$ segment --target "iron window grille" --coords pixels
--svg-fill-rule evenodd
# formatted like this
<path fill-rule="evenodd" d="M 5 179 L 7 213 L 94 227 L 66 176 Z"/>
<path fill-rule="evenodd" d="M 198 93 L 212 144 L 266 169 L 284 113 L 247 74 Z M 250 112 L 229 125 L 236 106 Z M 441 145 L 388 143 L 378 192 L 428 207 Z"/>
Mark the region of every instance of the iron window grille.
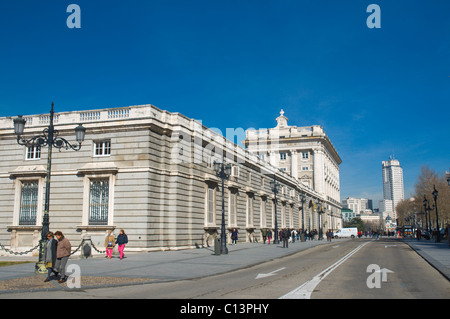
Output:
<path fill-rule="evenodd" d="M 105 179 L 106 180 L 94 180 L 90 182 L 90 196 L 89 219 L 89 225 L 108 225 L 109 197 L 109 181 Z"/>
<path fill-rule="evenodd" d="M 36 225 L 36 221 L 38 202 L 38 181 L 31 181 L 27 182 L 23 182 L 21 189 L 21 200 L 19 218 L 19 225 Z"/>

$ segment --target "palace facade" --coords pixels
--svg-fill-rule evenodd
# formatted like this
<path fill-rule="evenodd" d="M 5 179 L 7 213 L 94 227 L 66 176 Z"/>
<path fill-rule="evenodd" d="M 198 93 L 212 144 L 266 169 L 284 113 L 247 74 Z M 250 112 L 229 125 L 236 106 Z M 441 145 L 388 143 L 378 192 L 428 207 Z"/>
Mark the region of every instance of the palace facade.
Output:
<path fill-rule="evenodd" d="M 246 131 L 246 139 L 244 143 L 249 152 L 256 155 L 294 178 L 304 188 L 314 190 L 319 196 L 321 206 L 324 213 L 324 218 L 321 222 L 323 229 L 340 229 L 342 218 L 341 214 L 342 206 L 340 202 L 340 175 L 339 166 L 342 162 L 341 158 L 322 127 L 318 125 L 306 126 L 301 127 L 288 125 L 288 119 L 282 109 L 280 115 L 276 120 L 276 127 L 268 129 L 250 130 Z"/>
<path fill-rule="evenodd" d="M 222 214 L 222 184 L 214 169 L 214 162 L 224 160 L 232 165 L 231 175 L 224 187 L 224 207 L 228 241 L 233 228 L 239 229 L 239 242 L 253 242 L 261 240 L 261 228 L 274 228 L 276 217 L 279 227 L 318 229 L 323 228 L 340 228 L 341 222 L 334 200 L 338 197 L 335 185 L 328 186 L 325 181 L 316 189 L 294 174 L 280 170 L 277 166 L 235 144 L 196 121 L 180 114 L 161 110 L 151 104 L 109 109 L 55 113 L 54 124 L 60 136 L 70 141 L 75 140 L 73 129 L 81 122 L 86 129 L 86 137 L 80 150 L 52 150 L 50 206 L 50 230 L 63 232 L 75 247 L 88 235 L 94 244 L 102 250 L 106 231 L 124 229 L 129 239 L 128 250 L 143 251 L 182 249 L 209 246 L 220 233 Z M 25 251 L 37 245 L 41 236 L 47 166 L 47 147 L 18 145 L 11 117 L 2 117 L 0 121 L 0 243 L 14 251 Z M 49 115 L 26 115 L 25 138 L 40 135 L 49 124 Z M 271 184 L 274 179 L 281 185 L 276 199 Z M 324 174 L 336 174 L 336 167 L 330 168 Z M 321 191 L 325 189 L 332 189 L 328 194 Z"/>

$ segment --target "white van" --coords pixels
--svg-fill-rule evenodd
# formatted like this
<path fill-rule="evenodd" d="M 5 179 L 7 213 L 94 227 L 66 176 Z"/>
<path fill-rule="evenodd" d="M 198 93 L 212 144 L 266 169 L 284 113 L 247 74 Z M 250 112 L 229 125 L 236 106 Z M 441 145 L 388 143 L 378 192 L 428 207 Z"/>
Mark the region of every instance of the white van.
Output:
<path fill-rule="evenodd" d="M 334 238 L 356 238 L 357 236 L 358 231 L 356 227 L 354 228 L 343 228 L 339 230 L 334 233 Z"/>

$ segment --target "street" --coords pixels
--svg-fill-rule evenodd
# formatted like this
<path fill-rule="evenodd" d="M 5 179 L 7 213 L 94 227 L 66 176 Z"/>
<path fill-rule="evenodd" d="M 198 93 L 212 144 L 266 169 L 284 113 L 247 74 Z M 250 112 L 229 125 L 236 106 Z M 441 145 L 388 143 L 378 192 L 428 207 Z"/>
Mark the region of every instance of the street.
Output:
<path fill-rule="evenodd" d="M 107 288 L 55 291 L 45 292 L 45 298 L 139 298 L 162 299 L 328 299 L 448 299 L 450 295 L 450 282 L 406 244 L 395 239 L 383 238 L 379 240 L 365 239 L 343 241 L 337 240 L 329 244 L 316 246 L 289 256 L 282 257 L 253 266 L 221 274 L 195 279 L 126 286 L 118 288 Z M 14 294 L 2 295 L 1 298 L 42 298 L 42 293 L 18 293 Z M 226 263 L 227 256 L 222 256 L 216 261 Z"/>

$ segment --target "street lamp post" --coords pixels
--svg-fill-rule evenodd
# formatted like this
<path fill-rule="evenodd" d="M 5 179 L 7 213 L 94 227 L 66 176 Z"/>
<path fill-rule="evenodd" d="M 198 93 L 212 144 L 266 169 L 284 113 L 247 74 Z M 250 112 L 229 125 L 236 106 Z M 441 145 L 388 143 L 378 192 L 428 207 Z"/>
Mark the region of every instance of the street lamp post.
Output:
<path fill-rule="evenodd" d="M 323 240 L 323 230 L 321 216 L 324 212 L 322 210 L 322 203 L 319 201 L 317 204 L 319 219 L 319 240 Z"/>
<path fill-rule="evenodd" d="M 432 193 L 435 203 L 436 215 L 436 230 L 437 228 L 436 242 L 440 242 L 440 232 L 438 216 L 438 211 L 437 202 L 438 192 L 435 187 L 435 184 L 434 186 L 434 191 Z"/>
<path fill-rule="evenodd" d="M 43 130 L 43 134 L 35 136 L 29 139 L 22 138 L 26 121 L 21 114 L 14 121 L 14 129 L 17 136 L 17 144 L 25 146 L 48 146 L 47 170 L 46 174 L 45 189 L 44 212 L 42 224 L 41 239 L 39 243 L 39 259 L 35 267 L 35 271 L 38 273 L 46 273 L 44 255 L 44 249 L 46 241 L 46 236 L 49 231 L 49 224 L 50 186 L 51 174 L 52 152 L 52 148 L 54 147 L 60 150 L 64 148 L 67 150 L 70 148 L 76 151 L 81 150 L 81 145 L 84 140 L 86 129 L 81 124 L 75 128 L 75 134 L 78 145 L 72 145 L 65 139 L 58 136 L 58 132 L 54 127 L 53 121 L 54 115 L 54 103 L 52 102 L 50 114 L 50 123 L 48 127 Z"/>
<path fill-rule="evenodd" d="M 305 232 L 305 228 L 304 211 L 304 205 L 306 201 L 306 197 L 304 193 L 303 193 L 299 196 L 301 196 L 302 208 L 302 232 Z"/>
<path fill-rule="evenodd" d="M 450 188 L 450 172 L 446 172 L 445 177 L 446 175 L 447 184 Z"/>
<path fill-rule="evenodd" d="M 232 168 L 231 164 L 225 164 L 222 158 L 222 162 L 218 162 L 214 161 L 214 167 L 216 174 L 222 181 L 222 211 L 221 234 L 221 254 L 228 254 L 228 250 L 226 244 L 226 239 L 225 216 L 224 193 L 224 181 L 229 179 L 231 175 L 231 170 Z"/>
<path fill-rule="evenodd" d="M 270 182 L 271 189 L 274 193 L 275 198 L 274 200 L 275 228 L 275 235 L 274 239 L 273 244 L 279 244 L 278 228 L 277 215 L 277 197 L 276 197 L 280 187 L 280 184 L 276 181 L 276 177 L 274 173 L 274 177 L 273 181 Z"/>
<path fill-rule="evenodd" d="M 426 195 L 424 195 L 423 205 L 424 207 L 426 219 L 426 223 L 427 231 L 431 237 L 430 230 L 431 232 L 431 216 L 429 216 L 431 209 L 428 200 L 426 199 Z"/>
<path fill-rule="evenodd" d="M 420 215 L 421 227 L 423 229 L 424 229 L 423 216 L 425 214 L 422 210 L 420 213 L 417 214 Z"/>

